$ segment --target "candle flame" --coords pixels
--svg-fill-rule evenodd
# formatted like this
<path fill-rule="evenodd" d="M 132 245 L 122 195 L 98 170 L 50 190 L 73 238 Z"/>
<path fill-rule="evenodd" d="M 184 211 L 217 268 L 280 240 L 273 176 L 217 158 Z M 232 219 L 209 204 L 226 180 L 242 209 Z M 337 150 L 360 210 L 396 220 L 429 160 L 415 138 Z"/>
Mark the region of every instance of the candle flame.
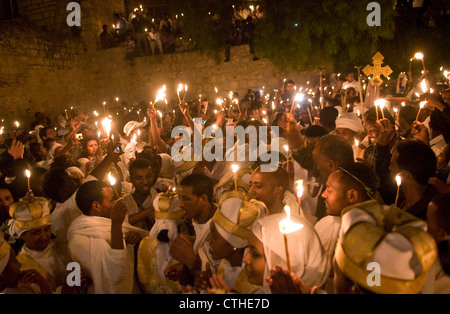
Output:
<path fill-rule="evenodd" d="M 183 88 L 183 84 L 179 84 L 178 86 L 177 93 L 181 92 Z"/>
<path fill-rule="evenodd" d="M 216 86 L 215 88 L 215 92 L 218 93 L 218 90 Z"/>
<path fill-rule="evenodd" d="M 375 106 L 381 107 L 382 111 L 385 106 L 387 102 L 385 99 L 379 99 L 375 101 Z"/>
<path fill-rule="evenodd" d="M 303 196 L 304 187 L 303 186 L 303 180 L 298 180 L 296 181 L 297 187 L 297 197 L 300 198 Z"/>
<path fill-rule="evenodd" d="M 289 146 L 288 145 L 284 145 L 284 148 L 287 153 L 289 150 Z"/>
<path fill-rule="evenodd" d="M 162 117 L 162 113 L 158 110 L 157 112 L 160 117 L 161 119 Z"/>
<path fill-rule="evenodd" d="M 297 93 L 295 96 L 294 101 L 296 102 L 300 102 L 304 99 L 304 95 L 300 93 Z"/>
<path fill-rule="evenodd" d="M 157 96 L 155 100 L 155 103 L 166 98 L 166 94 L 165 93 L 166 89 L 166 85 L 162 85 L 164 86 L 158 91 Z"/>
<path fill-rule="evenodd" d="M 116 180 L 111 174 L 111 172 L 109 172 L 108 175 L 108 179 L 110 183 L 111 186 L 114 186 L 116 182 Z"/>
<path fill-rule="evenodd" d="M 355 146 L 358 147 L 359 147 L 359 142 L 356 138 L 355 140 Z"/>
<path fill-rule="evenodd" d="M 111 124 L 112 120 L 108 118 L 106 118 L 102 120 L 102 125 L 106 133 L 108 138 L 109 138 L 109 136 L 111 129 Z"/>
<path fill-rule="evenodd" d="M 235 164 L 234 165 L 233 163 L 232 168 L 233 173 L 235 173 L 239 170 L 239 166 Z"/>
<path fill-rule="evenodd" d="M 422 60 L 424 57 L 423 53 L 419 52 L 417 53 L 416 53 L 414 57 L 419 60 Z"/>
<path fill-rule="evenodd" d="M 294 222 L 290 220 L 290 208 L 287 204 L 284 208 L 284 209 L 286 212 L 287 217 L 283 220 L 282 219 L 279 223 L 280 232 L 284 234 L 288 234 L 299 230 L 303 228 L 303 224 L 294 223 Z"/>
<path fill-rule="evenodd" d="M 427 84 L 425 79 L 421 82 L 420 86 L 421 84 L 421 88 L 424 94 L 425 93 L 426 93 L 428 89 Z"/>
<path fill-rule="evenodd" d="M 424 101 L 420 102 L 420 109 L 423 109 L 427 102 L 428 101 Z"/>
<path fill-rule="evenodd" d="M 397 175 L 395 179 L 396 179 L 397 185 L 398 186 L 402 185 L 401 184 L 402 179 L 400 175 Z"/>
<path fill-rule="evenodd" d="M 29 178 L 31 177 L 31 172 L 29 170 L 25 170 L 26 177 Z"/>

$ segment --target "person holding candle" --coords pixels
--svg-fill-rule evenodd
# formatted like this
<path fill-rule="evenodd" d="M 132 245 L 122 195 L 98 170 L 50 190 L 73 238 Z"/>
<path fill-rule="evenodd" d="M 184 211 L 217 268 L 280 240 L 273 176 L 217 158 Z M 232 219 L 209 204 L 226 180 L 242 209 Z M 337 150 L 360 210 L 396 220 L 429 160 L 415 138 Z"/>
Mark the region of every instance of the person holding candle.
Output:
<path fill-rule="evenodd" d="M 365 202 L 376 198 L 379 184 L 379 178 L 373 169 L 366 165 L 359 163 L 355 163 L 350 166 L 344 168 L 340 168 L 328 177 L 326 188 L 322 195 L 326 205 L 326 216 L 319 221 L 314 227 L 321 240 L 321 242 L 327 253 L 328 261 L 331 263 L 333 259 L 339 231 L 341 224 L 341 213 L 346 207 Z M 332 285 L 329 281 L 325 290 L 328 292 L 333 292 Z"/>
<path fill-rule="evenodd" d="M 80 157 L 78 161 L 80 168 L 84 174 L 85 177 L 87 177 L 92 169 L 101 162 L 103 158 L 102 151 L 98 138 L 85 138 L 82 142 L 82 151 Z"/>
<path fill-rule="evenodd" d="M 395 192 L 397 188 L 393 179 L 399 173 L 402 179 L 401 186 L 401 193 L 398 206 L 404 210 L 420 219 L 426 220 L 426 213 L 428 204 L 434 196 L 438 195 L 438 191 L 435 186 L 429 183 L 430 179 L 435 176 L 437 159 L 431 148 L 422 142 L 416 139 L 410 139 L 399 142 L 395 147 L 392 156 L 392 160 L 388 170 L 390 175 L 392 193 L 395 197 Z M 387 204 L 395 202 L 393 200 Z"/>
<path fill-rule="evenodd" d="M 335 294 L 421 294 L 437 257 L 438 251 L 433 239 L 426 231 L 426 223 L 395 207 L 384 206 L 376 201 L 371 201 L 346 208 L 342 214 L 342 218 L 346 223 L 339 232 L 339 238 L 333 263 Z M 293 276 L 282 269 L 272 270 L 272 276 L 269 280 L 272 289 L 280 293 L 287 293 L 306 294 L 319 292 L 317 287 L 312 288 L 306 282 L 297 276 Z M 373 231 L 367 234 L 367 230 Z M 361 256 L 365 256 L 362 260 Z"/>
<path fill-rule="evenodd" d="M 167 267 L 177 262 L 170 256 L 169 251 L 171 243 L 178 237 L 182 222 L 183 213 L 178 207 L 178 194 L 171 190 L 159 194 L 154 198 L 153 205 L 155 209 L 155 223 L 150 231 L 149 236 L 143 239 L 139 245 L 137 264 L 137 270 L 139 281 L 145 293 L 150 294 L 170 294 L 183 292 L 183 287 L 177 282 L 171 280 L 165 276 L 164 271 Z"/>
<path fill-rule="evenodd" d="M 153 186 L 157 178 L 152 170 L 151 162 L 146 159 L 138 158 L 131 161 L 129 167 L 130 180 L 134 187 L 134 191 L 123 196 L 123 201 L 127 208 L 127 216 L 126 220 L 132 225 L 149 231 L 155 222 L 154 214 L 155 215 L 154 209 L 152 204 L 154 198 L 157 193 Z"/>
<path fill-rule="evenodd" d="M 262 218 L 256 222 L 252 229 L 252 234 L 249 239 L 249 251 L 244 257 L 245 268 L 249 282 L 253 284 L 263 286 L 263 293 L 271 293 L 270 286 L 266 280 L 271 274 L 271 270 L 279 265 L 286 269 L 287 262 L 287 258 L 284 239 L 279 226 L 280 221 L 286 218 L 286 214 L 281 213 Z M 303 225 L 301 229 L 287 234 L 289 255 L 291 268 L 293 273 L 300 278 L 309 286 L 321 286 L 326 282 L 331 266 L 327 260 L 326 253 L 314 228 L 305 220 L 297 216 L 291 216 L 291 222 Z"/>
<path fill-rule="evenodd" d="M 48 200 L 43 197 L 24 197 L 12 206 L 10 210 L 12 217 L 12 232 L 14 236 L 23 239 L 24 244 L 16 258 L 22 264 L 21 271 L 34 270 L 40 273 L 47 281 L 50 289 L 55 293 L 71 293 L 71 290 L 78 289 L 67 286 L 66 279 L 67 276 L 66 265 L 70 262 L 68 257 L 55 244 L 54 240 L 51 240 L 51 228 L 50 205 Z M 91 282 L 83 273 L 82 288 L 87 288 Z"/>
<path fill-rule="evenodd" d="M 110 186 L 102 182 L 96 181 L 88 181 L 81 186 L 76 196 L 76 203 L 83 214 L 75 219 L 71 224 L 67 234 L 69 254 L 72 260 L 77 262 L 89 275 L 93 282 L 87 293 L 122 294 L 129 294 L 139 291 L 134 277 L 135 259 L 135 245 L 139 243 L 142 238 L 148 235 L 148 231 L 131 226 L 125 220 L 127 209 L 122 200 L 115 199 L 114 194 Z"/>
<path fill-rule="evenodd" d="M 208 241 L 212 258 L 221 261 L 216 274 L 223 278 L 227 286 L 227 290 L 243 294 L 248 294 L 252 293 L 261 287 L 257 285 L 253 285 L 248 282 L 244 268 L 243 257 L 247 254 L 248 240 L 253 226 L 257 220 L 265 216 L 268 212 L 264 203 L 251 199 L 247 199 L 244 193 L 232 192 L 227 192 L 222 195 L 219 203 L 219 207 L 214 216 L 210 225 L 210 232 L 206 239 Z M 209 266 L 205 272 L 196 273 L 195 288 L 200 291 L 205 290 L 210 286 L 208 280 L 213 275 Z"/>
<path fill-rule="evenodd" d="M 200 271 L 208 262 L 215 270 L 218 266 L 220 261 L 213 260 L 209 252 L 209 245 L 206 239 L 210 230 L 210 224 L 217 207 L 213 202 L 213 186 L 211 180 L 203 174 L 191 174 L 180 181 L 178 189 L 179 199 L 179 207 L 184 213 L 184 218 L 192 223 L 194 230 L 195 241 L 193 244 L 188 238 L 188 236 L 183 234 L 174 240 L 170 249 L 170 255 L 180 262 L 165 269 L 165 275 L 174 280 L 181 280 L 181 274 L 188 274 L 193 275 L 196 271 Z"/>

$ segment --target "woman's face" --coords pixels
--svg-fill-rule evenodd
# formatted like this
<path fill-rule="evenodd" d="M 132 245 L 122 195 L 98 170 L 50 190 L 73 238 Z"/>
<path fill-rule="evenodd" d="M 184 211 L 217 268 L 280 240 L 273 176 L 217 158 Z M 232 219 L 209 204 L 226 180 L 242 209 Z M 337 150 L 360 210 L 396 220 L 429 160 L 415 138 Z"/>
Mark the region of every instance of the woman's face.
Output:
<path fill-rule="evenodd" d="M 87 149 L 88 155 L 92 157 L 93 156 L 96 154 L 98 148 L 98 144 L 96 140 L 92 140 L 87 143 Z"/>
<path fill-rule="evenodd" d="M 262 242 L 252 233 L 249 239 L 249 249 L 248 253 L 244 256 L 243 261 L 246 265 L 245 264 L 245 269 L 249 283 L 262 286 L 264 279 L 264 273 L 266 262 L 264 254 L 264 250 Z"/>

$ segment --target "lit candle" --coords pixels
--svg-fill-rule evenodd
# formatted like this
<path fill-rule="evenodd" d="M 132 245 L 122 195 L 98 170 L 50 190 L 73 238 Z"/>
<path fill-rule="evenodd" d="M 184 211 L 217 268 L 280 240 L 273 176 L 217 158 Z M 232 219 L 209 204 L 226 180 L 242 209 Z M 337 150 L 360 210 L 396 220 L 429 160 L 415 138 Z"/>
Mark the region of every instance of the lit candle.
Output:
<path fill-rule="evenodd" d="M 14 122 L 14 123 L 16 127 L 16 129 L 18 129 L 20 125 L 21 124 L 17 121 Z"/>
<path fill-rule="evenodd" d="M 111 172 L 109 172 L 108 177 L 108 179 L 110 183 L 112 189 L 116 197 L 116 198 L 120 198 L 120 197 L 116 188 L 115 189 L 116 180 L 111 174 Z"/>
<path fill-rule="evenodd" d="M 237 193 L 237 171 L 239 170 L 239 166 L 235 164 L 232 165 L 232 169 L 234 176 L 235 190 Z"/>
<path fill-rule="evenodd" d="M 290 208 L 287 204 L 284 208 L 286 215 L 287 215 L 285 219 L 280 221 L 279 224 L 279 228 L 281 233 L 283 234 L 285 247 L 286 256 L 287 268 L 289 272 L 290 273 L 291 273 L 291 269 L 290 256 L 289 252 L 287 234 L 297 231 L 303 228 L 303 224 L 297 224 L 290 220 Z"/>
<path fill-rule="evenodd" d="M 417 115 L 416 120 L 417 121 L 419 121 L 418 118 L 419 120 L 419 116 L 421 111 L 424 107 L 426 105 L 427 101 L 424 101 L 420 102 L 420 108 Z"/>
<path fill-rule="evenodd" d="M 288 145 L 284 145 L 284 148 L 286 152 L 287 156 L 287 166 L 286 170 L 289 174 L 289 164 L 290 160 L 289 155 L 289 147 Z"/>
<path fill-rule="evenodd" d="M 154 102 L 156 104 L 158 101 L 163 100 L 166 98 L 166 93 L 165 95 L 166 87 L 164 84 L 163 87 L 159 90 L 158 91 L 157 96 Z"/>
<path fill-rule="evenodd" d="M 425 78 L 421 83 L 420 85 L 422 90 L 424 94 L 428 91 L 428 87 Z"/>
<path fill-rule="evenodd" d="M 141 141 L 140 134 L 141 136 L 141 132 L 138 128 L 137 132 L 137 136 L 139 144 Z"/>
<path fill-rule="evenodd" d="M 424 57 L 423 53 L 419 52 L 417 53 L 416 53 L 414 57 L 417 59 L 422 61 L 424 72 L 426 72 L 426 68 L 424 62 Z"/>
<path fill-rule="evenodd" d="M 25 170 L 25 173 L 27 178 L 28 188 L 28 192 L 32 191 L 31 190 L 30 183 L 31 172 L 29 170 Z"/>
<path fill-rule="evenodd" d="M 162 113 L 158 110 L 157 112 L 160 118 L 160 123 L 162 129 L 163 127 Z"/>
<path fill-rule="evenodd" d="M 303 180 L 297 180 L 296 182 L 297 186 L 297 190 L 298 208 L 298 214 L 300 217 L 301 213 L 301 198 L 303 195 L 304 188 L 303 187 Z"/>
<path fill-rule="evenodd" d="M 187 84 L 184 85 L 185 93 L 183 99 L 184 102 L 187 94 L 188 89 Z"/>
<path fill-rule="evenodd" d="M 396 196 L 395 205 L 396 207 L 398 203 L 399 193 L 400 188 L 402 179 L 401 180 L 401 176 L 398 174 L 395 179 L 396 179 L 397 185 L 397 191 Z"/>
<path fill-rule="evenodd" d="M 380 107 L 382 114 L 382 118 L 385 119 L 384 112 L 384 110 L 383 110 L 387 102 L 387 101 L 383 99 L 379 99 L 375 101 L 376 110 L 377 112 L 377 108 Z M 377 121 L 378 119 L 378 112 L 377 114 Z"/>
<path fill-rule="evenodd" d="M 180 103 L 181 103 L 180 92 L 181 92 L 183 88 L 183 84 L 179 84 L 178 86 L 177 93 L 178 98 Z"/>
<path fill-rule="evenodd" d="M 102 125 L 106 134 L 107 134 L 107 138 L 109 138 L 111 129 L 111 124 L 112 120 L 108 118 L 106 118 L 102 120 Z"/>

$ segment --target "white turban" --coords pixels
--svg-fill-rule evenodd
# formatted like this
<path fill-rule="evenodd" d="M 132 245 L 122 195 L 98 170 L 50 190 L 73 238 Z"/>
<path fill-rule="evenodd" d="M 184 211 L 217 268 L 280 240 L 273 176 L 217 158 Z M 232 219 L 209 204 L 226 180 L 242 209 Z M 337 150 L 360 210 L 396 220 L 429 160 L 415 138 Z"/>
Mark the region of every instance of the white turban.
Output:
<path fill-rule="evenodd" d="M 317 286 L 321 286 L 326 282 L 331 266 L 327 259 L 326 253 L 314 228 L 304 219 L 298 216 L 291 216 L 290 219 L 295 223 L 303 225 L 301 229 L 287 234 L 288 243 L 291 267 L 291 270 L 310 287 Z M 285 269 L 287 266 L 285 245 L 283 235 L 280 231 L 279 223 L 286 218 L 286 214 L 275 214 L 263 218 L 255 223 L 252 232 L 263 244 L 266 262 L 264 278 L 270 277 L 270 270 L 279 265 Z M 265 279 L 263 285 L 265 293 L 270 293 L 270 288 Z"/>
<path fill-rule="evenodd" d="M 169 155 L 161 152 L 160 156 L 162 161 L 162 164 L 159 177 L 169 179 L 174 179 L 176 174 L 172 159 L 173 158 Z"/>
<path fill-rule="evenodd" d="M 142 122 L 134 121 L 129 121 L 124 127 L 124 132 L 127 136 L 131 136 L 130 135 L 135 129 L 145 127 L 147 123 L 146 121 Z"/>
<path fill-rule="evenodd" d="M 10 207 L 9 213 L 12 218 L 13 222 L 12 231 L 14 237 L 19 237 L 25 232 L 34 229 L 40 228 L 47 225 L 51 225 L 51 221 L 50 210 L 51 209 L 49 201 L 45 198 L 41 197 L 24 197 Z"/>
<path fill-rule="evenodd" d="M 245 200 L 244 193 L 232 191 L 223 194 L 219 202 L 219 208 L 212 219 L 220 235 L 230 244 L 235 248 L 243 248 L 248 246 L 248 238 L 250 237 L 253 224 L 259 219 L 267 215 L 268 211 L 264 203 L 253 199 L 251 200 Z"/>
<path fill-rule="evenodd" d="M 80 168 L 73 166 L 72 167 L 68 167 L 66 170 L 66 174 L 67 173 L 70 175 L 77 174 L 81 175 L 82 178 L 86 177 L 85 176 L 83 172 Z"/>
<path fill-rule="evenodd" d="M 384 294 L 419 294 L 424 285 L 428 271 L 433 265 L 437 256 L 437 248 L 434 240 L 426 231 L 427 227 L 425 222 L 395 207 L 384 206 L 376 201 L 368 201 L 345 209 L 342 214 L 342 222 L 335 254 L 336 263 L 345 276 L 362 287 L 375 293 Z M 367 266 L 373 262 L 378 268 L 381 285 L 369 285 L 367 279 L 374 269 Z"/>
<path fill-rule="evenodd" d="M 336 120 L 336 129 L 339 128 L 345 128 L 357 133 L 361 133 L 365 131 L 364 130 L 361 120 L 358 116 L 353 113 L 342 113 Z"/>

